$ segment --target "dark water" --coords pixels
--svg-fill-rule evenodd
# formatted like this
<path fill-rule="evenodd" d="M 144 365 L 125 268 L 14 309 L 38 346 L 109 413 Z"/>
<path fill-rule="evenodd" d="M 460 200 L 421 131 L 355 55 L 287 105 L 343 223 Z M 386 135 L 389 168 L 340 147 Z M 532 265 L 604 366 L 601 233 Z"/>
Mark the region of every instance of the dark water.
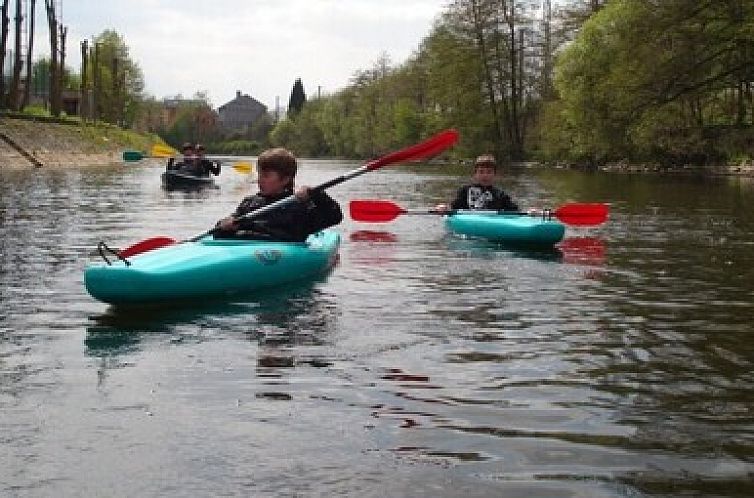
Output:
<path fill-rule="evenodd" d="M 338 228 L 344 237 L 340 265 L 319 280 L 229 302 L 181 309 L 117 312 L 91 299 L 83 288 L 82 273 L 100 239 L 119 247 L 159 234 L 185 238 L 200 233 L 233 208 L 250 187 L 248 179 L 227 168 L 217 189 L 196 193 L 164 193 L 159 186 L 159 166 L 134 165 L 64 171 L 0 172 L 0 496 L 27 496 L 749 496 L 754 494 L 754 271 L 754 186 L 750 181 L 525 171 L 510 175 L 504 182 L 523 206 L 556 206 L 569 201 L 611 201 L 611 222 L 597 229 L 568 229 L 577 247 L 562 254 L 516 252 L 447 236 L 439 219 L 406 216 L 386 225 L 361 225 L 349 220 Z M 417 168 L 371 173 L 332 190 L 336 199 L 381 198 L 420 208 L 445 199 L 462 179 Z M 347 163 L 309 162 L 300 175 L 305 183 L 316 183 L 355 166 Z"/>

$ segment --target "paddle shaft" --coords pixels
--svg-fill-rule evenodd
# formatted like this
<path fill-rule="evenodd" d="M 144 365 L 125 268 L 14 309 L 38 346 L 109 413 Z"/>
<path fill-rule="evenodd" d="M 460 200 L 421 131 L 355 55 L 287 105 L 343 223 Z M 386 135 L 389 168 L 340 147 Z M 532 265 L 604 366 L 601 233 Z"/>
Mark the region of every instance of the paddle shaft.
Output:
<path fill-rule="evenodd" d="M 370 161 L 360 167 L 316 186 L 310 189 L 315 192 L 321 191 L 359 176 L 370 171 L 376 170 L 385 165 L 397 163 L 406 160 L 424 158 L 431 154 L 435 154 L 447 148 L 457 140 L 458 136 L 457 131 L 449 130 L 431 138 L 424 142 Z M 241 216 L 237 220 L 247 220 L 254 219 L 276 209 L 298 201 L 295 195 L 289 196 Z M 195 241 L 214 233 L 218 230 L 217 226 L 189 240 Z"/>
<path fill-rule="evenodd" d="M 254 219 L 274 210 L 299 201 L 296 195 L 291 195 L 236 218 L 236 221 Z M 368 172 L 374 168 L 370 168 L 371 163 L 367 163 L 366 165 L 311 188 L 311 192 L 318 192 L 339 184 Z M 193 242 L 219 231 L 217 226 L 207 231 L 188 240 Z"/>
<path fill-rule="evenodd" d="M 363 166 L 316 186 L 310 189 L 315 192 L 323 190 L 384 166 L 409 161 L 425 160 L 438 154 L 452 146 L 458 141 L 459 135 L 456 130 L 448 129 L 433 136 L 422 142 L 388 154 L 368 162 Z M 253 219 L 280 207 L 297 201 L 296 196 L 292 195 L 239 217 L 238 219 Z M 133 247 L 143 252 L 168 245 L 162 237 L 157 237 L 140 242 Z M 219 227 L 215 227 L 188 240 L 195 241 L 216 232 Z"/>
<path fill-rule="evenodd" d="M 352 200 L 349 204 L 349 208 L 352 218 L 357 221 L 381 223 L 391 221 L 403 214 L 436 215 L 447 215 L 468 213 L 486 215 L 541 215 L 544 220 L 555 218 L 564 223 L 576 226 L 591 226 L 603 223 L 607 220 L 609 210 L 607 204 L 595 203 L 572 203 L 561 206 L 556 209 L 531 210 L 527 212 L 496 210 L 455 210 L 439 211 L 435 208 L 411 210 L 406 209 L 393 202 L 384 200 Z"/>
<path fill-rule="evenodd" d="M 138 151 L 125 151 L 123 154 L 123 160 L 127 162 L 132 162 L 150 158 L 155 159 L 165 159 L 174 158 L 178 160 L 187 159 L 191 159 L 191 160 L 199 158 L 199 156 L 184 156 L 180 154 L 162 155 L 163 154 L 151 155 L 142 153 Z M 213 155 L 206 155 L 201 157 L 203 159 L 214 160 L 224 162 L 228 162 L 250 160 L 252 156 Z"/>
<path fill-rule="evenodd" d="M 552 217 L 552 211 L 548 209 L 540 210 L 529 212 L 498 210 L 483 210 L 459 209 L 444 211 L 438 211 L 432 208 L 427 209 L 406 209 L 401 211 L 401 214 L 416 215 L 444 215 L 467 214 L 490 215 L 518 215 L 522 216 L 526 215 L 535 216 L 541 216 L 548 219 Z"/>

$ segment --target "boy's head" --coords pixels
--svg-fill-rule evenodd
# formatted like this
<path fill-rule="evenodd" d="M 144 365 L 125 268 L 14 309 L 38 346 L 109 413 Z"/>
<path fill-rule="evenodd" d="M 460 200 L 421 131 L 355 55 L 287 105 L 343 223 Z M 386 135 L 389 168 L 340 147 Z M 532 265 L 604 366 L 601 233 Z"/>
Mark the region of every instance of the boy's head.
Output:
<path fill-rule="evenodd" d="M 183 144 L 181 148 L 181 152 L 185 155 L 192 155 L 194 152 L 194 145 L 189 142 L 187 142 Z"/>
<path fill-rule="evenodd" d="M 258 185 L 262 194 L 278 194 L 288 187 L 292 187 L 297 170 L 297 162 L 295 156 L 289 151 L 283 148 L 273 148 L 265 151 L 259 156 L 257 161 L 258 177 Z"/>
<path fill-rule="evenodd" d="M 482 185 L 487 186 L 493 184 L 496 174 L 496 162 L 494 156 L 489 154 L 485 154 L 477 157 L 474 164 L 474 179 Z"/>

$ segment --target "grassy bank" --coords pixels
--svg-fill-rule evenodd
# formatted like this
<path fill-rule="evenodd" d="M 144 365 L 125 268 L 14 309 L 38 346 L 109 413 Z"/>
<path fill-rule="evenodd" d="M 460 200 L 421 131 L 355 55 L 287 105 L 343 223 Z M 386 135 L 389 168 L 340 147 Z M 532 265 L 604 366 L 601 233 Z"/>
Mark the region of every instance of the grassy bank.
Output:
<path fill-rule="evenodd" d="M 106 124 L 90 124 L 71 119 L 55 119 L 36 116 L 2 115 L 0 119 L 0 167 L 56 166 L 61 167 L 85 164 L 100 164 L 120 161 L 123 150 L 131 149 L 145 151 L 153 144 L 162 140 L 154 134 L 143 134 Z"/>

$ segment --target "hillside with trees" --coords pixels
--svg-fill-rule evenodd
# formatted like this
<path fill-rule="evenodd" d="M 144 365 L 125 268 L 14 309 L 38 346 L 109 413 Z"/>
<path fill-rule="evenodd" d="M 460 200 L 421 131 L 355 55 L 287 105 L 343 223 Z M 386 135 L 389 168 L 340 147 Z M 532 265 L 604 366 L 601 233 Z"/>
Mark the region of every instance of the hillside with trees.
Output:
<path fill-rule="evenodd" d="M 485 149 L 512 160 L 536 159 L 593 165 L 617 160 L 704 164 L 737 160 L 754 157 L 754 3 L 743 0 L 700 1 L 672 0 L 657 3 L 648 0 L 572 1 L 555 7 L 550 3 L 507 0 L 453 0 L 410 59 L 395 66 L 385 55 L 370 68 L 358 72 L 347 87 L 333 95 L 311 100 L 272 130 L 271 142 L 288 145 L 302 155 L 328 155 L 350 157 L 370 157 L 411 142 L 443 127 L 459 127 L 464 141 L 455 153 L 468 156 Z"/>

